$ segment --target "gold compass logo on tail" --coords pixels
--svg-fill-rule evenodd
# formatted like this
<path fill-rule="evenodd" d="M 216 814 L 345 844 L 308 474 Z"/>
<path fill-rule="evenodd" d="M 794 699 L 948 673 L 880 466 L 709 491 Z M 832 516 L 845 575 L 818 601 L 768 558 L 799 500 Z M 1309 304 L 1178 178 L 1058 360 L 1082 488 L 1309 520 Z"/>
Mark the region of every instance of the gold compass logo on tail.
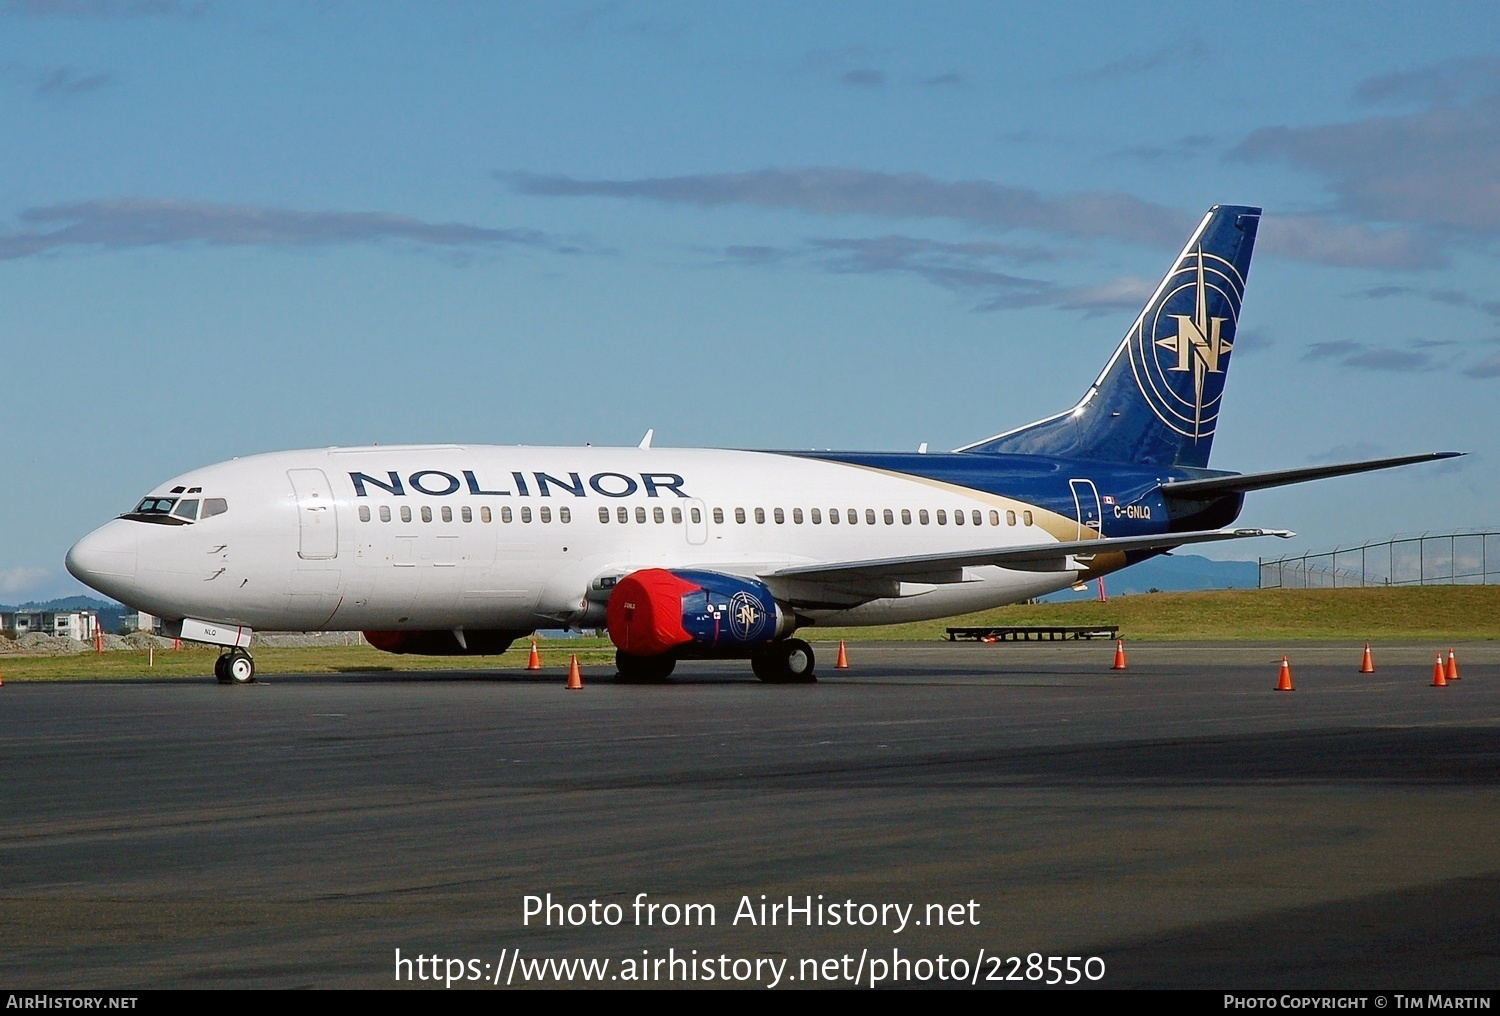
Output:
<path fill-rule="evenodd" d="M 1177 432 L 1195 439 L 1212 437 L 1243 290 L 1243 281 L 1232 264 L 1199 248 L 1187 255 L 1164 284 L 1161 297 L 1142 318 L 1131 343 L 1131 365 L 1142 393 L 1158 419 Z"/>

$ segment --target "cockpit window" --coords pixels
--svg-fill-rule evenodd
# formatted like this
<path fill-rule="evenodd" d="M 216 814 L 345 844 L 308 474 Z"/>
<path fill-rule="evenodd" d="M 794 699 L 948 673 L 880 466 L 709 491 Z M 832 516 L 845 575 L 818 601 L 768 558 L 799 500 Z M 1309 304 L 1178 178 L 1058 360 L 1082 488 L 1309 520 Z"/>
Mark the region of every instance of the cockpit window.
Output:
<path fill-rule="evenodd" d="M 148 497 L 139 504 L 132 514 L 169 514 L 176 502 L 177 498 L 160 498 Z"/>
<path fill-rule="evenodd" d="M 227 512 L 227 500 L 222 498 L 188 498 L 151 496 L 144 499 L 131 511 L 120 517 L 131 520 L 166 525 L 186 525 Z"/>

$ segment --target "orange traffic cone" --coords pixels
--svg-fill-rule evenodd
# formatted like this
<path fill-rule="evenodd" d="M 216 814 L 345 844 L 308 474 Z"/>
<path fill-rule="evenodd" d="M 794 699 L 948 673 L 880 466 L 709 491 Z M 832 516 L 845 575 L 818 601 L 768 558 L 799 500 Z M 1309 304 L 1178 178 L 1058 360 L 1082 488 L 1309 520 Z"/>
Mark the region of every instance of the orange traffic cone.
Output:
<path fill-rule="evenodd" d="M 1113 664 L 1112 669 L 1118 671 L 1123 671 L 1127 669 L 1126 655 L 1123 646 L 1123 640 L 1117 640 L 1116 651 Z"/>
<path fill-rule="evenodd" d="M 1447 681 L 1442 655 L 1439 652 L 1436 656 L 1432 685 L 1433 687 L 1446 687 Z"/>
<path fill-rule="evenodd" d="M 1363 660 L 1358 672 L 1363 674 L 1374 673 L 1375 669 L 1373 663 L 1370 645 L 1367 641 L 1364 648 Z"/>
<path fill-rule="evenodd" d="M 571 659 L 566 688 L 569 690 L 581 690 L 583 686 L 581 676 L 578 659 L 575 653 Z"/>
<path fill-rule="evenodd" d="M 1460 679 L 1459 670 L 1454 652 L 1451 647 L 1449 651 L 1445 678 L 1449 681 L 1455 681 Z"/>
<path fill-rule="evenodd" d="M 1281 663 L 1278 683 L 1275 690 L 1280 691 L 1294 691 L 1291 673 L 1287 656 L 1283 656 Z"/>
<path fill-rule="evenodd" d="M 849 669 L 849 665 L 845 645 L 845 643 L 841 640 L 839 647 L 835 665 L 835 669 Z"/>
<path fill-rule="evenodd" d="M 103 653 L 103 637 L 102 632 L 96 632 L 95 643 L 96 641 L 96 653 Z"/>
<path fill-rule="evenodd" d="M 542 669 L 536 642 L 534 638 L 531 643 L 530 654 L 526 670 L 535 671 Z"/>

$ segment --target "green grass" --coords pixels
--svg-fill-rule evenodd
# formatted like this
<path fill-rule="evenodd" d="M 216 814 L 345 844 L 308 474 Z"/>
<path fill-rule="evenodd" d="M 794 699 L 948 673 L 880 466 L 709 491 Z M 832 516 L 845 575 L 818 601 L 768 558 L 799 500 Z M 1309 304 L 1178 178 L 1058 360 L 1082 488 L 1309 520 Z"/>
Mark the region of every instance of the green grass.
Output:
<path fill-rule="evenodd" d="M 1146 594 L 1096 601 L 1010 606 L 950 619 L 873 628 L 810 628 L 800 633 L 810 641 L 941 640 L 947 627 L 988 624 L 1025 625 L 1116 625 L 1132 640 L 1200 639 L 1211 640 L 1308 639 L 1474 641 L 1500 638 L 1500 586 L 1433 586 L 1378 589 L 1320 590 L 1257 590 Z M 146 650 L 50 657 L 0 656 L 0 675 L 5 681 L 104 680 L 145 677 L 202 679 L 211 675 L 216 649 L 156 650 L 150 667 Z M 519 641 L 503 656 L 475 657 L 394 656 L 363 646 L 332 646 L 308 648 L 252 647 L 261 673 L 328 673 L 385 671 L 515 670 L 526 666 L 528 643 Z M 603 667 L 613 663 L 613 649 L 605 638 L 540 640 L 544 667 L 559 674 L 575 652 L 583 666 Z"/>

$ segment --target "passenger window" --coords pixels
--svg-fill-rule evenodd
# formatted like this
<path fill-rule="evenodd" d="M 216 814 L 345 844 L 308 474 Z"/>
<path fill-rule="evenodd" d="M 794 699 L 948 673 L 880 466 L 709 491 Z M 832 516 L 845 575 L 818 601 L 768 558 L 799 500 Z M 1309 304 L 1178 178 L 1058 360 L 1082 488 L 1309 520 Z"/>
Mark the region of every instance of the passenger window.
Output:
<path fill-rule="evenodd" d="M 982 513 L 978 510 L 973 510 L 971 515 L 972 523 L 973 525 L 978 526 L 982 525 Z"/>
<path fill-rule="evenodd" d="M 480 508 L 480 518 L 482 523 L 490 523 L 492 520 L 492 515 L 491 510 L 487 505 Z"/>
<path fill-rule="evenodd" d="M 747 522 L 745 510 L 742 508 L 735 508 L 735 521 L 739 524 L 743 524 Z"/>
<path fill-rule="evenodd" d="M 446 523 L 451 523 L 453 520 L 452 510 L 450 506 L 445 505 L 440 509 L 441 515 L 441 520 Z"/>
<path fill-rule="evenodd" d="M 828 515 L 829 523 L 835 525 L 839 523 L 840 519 L 839 509 L 830 509 Z"/>
<path fill-rule="evenodd" d="M 1023 511 L 1023 519 L 1024 525 L 1029 526 L 1033 525 L 1033 513 L 1029 510 Z"/>
<path fill-rule="evenodd" d="M 892 509 L 885 509 L 883 512 L 883 520 L 886 525 L 894 525 L 894 515 Z"/>
<path fill-rule="evenodd" d="M 421 507 L 421 518 L 424 523 L 430 523 L 433 517 L 430 505 Z"/>
<path fill-rule="evenodd" d="M 568 507 L 561 507 L 558 513 L 560 523 L 567 524 L 571 522 L 571 513 Z"/>
<path fill-rule="evenodd" d="M 702 514 L 699 508 L 693 507 L 690 511 L 690 518 L 692 523 L 697 524 L 702 524 Z M 674 509 L 674 522 L 679 518 L 678 513 L 681 509 Z"/>
<path fill-rule="evenodd" d="M 945 510 L 936 510 L 936 523 L 941 526 L 946 525 L 947 519 Z"/>
<path fill-rule="evenodd" d="M 954 511 L 954 524 L 960 526 L 965 525 L 965 513 L 961 510 Z"/>
<path fill-rule="evenodd" d="M 359 520 L 362 522 L 370 522 L 372 517 L 370 509 L 368 505 L 360 505 L 358 511 Z"/>
<path fill-rule="evenodd" d="M 1015 511 L 1011 510 L 1007 510 L 1006 515 L 1006 522 L 1008 526 L 1013 526 L 1017 524 L 1017 517 Z"/>
<path fill-rule="evenodd" d="M 199 502 L 198 499 L 187 499 L 179 502 L 172 514 L 177 517 L 192 521 L 196 519 Z"/>
<path fill-rule="evenodd" d="M 653 508 L 652 514 L 654 523 L 661 524 L 665 522 L 665 513 L 663 508 L 658 506 Z"/>
<path fill-rule="evenodd" d="M 858 514 L 856 510 L 851 508 L 846 510 L 846 518 L 848 523 L 852 525 L 858 523 Z"/>
<path fill-rule="evenodd" d="M 820 525 L 822 521 L 821 512 L 817 507 L 810 510 L 810 522 L 815 525 Z"/>
<path fill-rule="evenodd" d="M 412 514 L 409 506 L 403 505 L 400 509 L 400 518 L 403 523 L 410 523 L 412 520 Z"/>
<path fill-rule="evenodd" d="M 912 522 L 912 517 L 910 509 L 903 509 L 901 512 L 902 525 L 910 525 Z"/>
<path fill-rule="evenodd" d="M 461 518 L 464 523 L 472 523 L 473 519 L 472 510 L 468 505 L 461 508 Z"/>
<path fill-rule="evenodd" d="M 532 509 L 528 506 L 523 506 L 520 510 L 520 519 L 522 523 L 530 524 L 532 520 Z"/>
<path fill-rule="evenodd" d="M 512 522 L 514 518 L 512 508 L 509 506 L 503 506 L 501 509 L 501 522 L 508 524 Z"/>
<path fill-rule="evenodd" d="M 783 509 L 778 507 L 773 510 L 773 519 L 775 523 L 779 525 L 785 523 L 785 515 Z"/>
<path fill-rule="evenodd" d="M 391 521 L 391 513 L 389 505 L 381 505 L 379 508 L 379 512 L 380 522 L 387 523 Z"/>
<path fill-rule="evenodd" d="M 712 517 L 715 524 L 724 524 L 724 514 L 722 509 L 717 507 L 713 509 Z"/>
<path fill-rule="evenodd" d="M 799 525 L 803 524 L 804 520 L 803 514 L 803 510 L 799 508 L 794 508 L 792 515 L 794 524 Z"/>
<path fill-rule="evenodd" d="M 551 523 L 551 508 L 543 506 L 539 510 L 539 520 L 543 523 Z"/>
<path fill-rule="evenodd" d="M 679 524 L 683 522 L 683 515 L 680 507 L 673 507 L 671 510 L 671 519 L 674 524 Z M 700 514 L 697 509 L 693 509 L 694 521 L 696 524 L 700 519 Z"/>
<path fill-rule="evenodd" d="M 870 525 L 876 524 L 876 512 L 872 509 L 865 509 L 865 522 Z"/>
<path fill-rule="evenodd" d="M 757 524 L 764 524 L 766 520 L 766 517 L 764 509 L 758 507 L 754 510 L 755 520 Z"/>
<path fill-rule="evenodd" d="M 995 510 L 991 510 L 989 513 L 989 522 L 991 526 L 999 526 L 999 513 Z"/>
<path fill-rule="evenodd" d="M 601 506 L 598 510 L 599 521 L 604 524 L 610 523 L 610 512 L 608 508 Z"/>
<path fill-rule="evenodd" d="M 209 498 L 204 500 L 200 520 L 209 518 L 227 512 L 227 503 L 226 499 L 220 498 Z"/>
<path fill-rule="evenodd" d="M 629 517 L 628 509 L 622 506 L 617 508 L 617 521 L 622 524 L 628 523 Z"/>
<path fill-rule="evenodd" d="M 644 507 L 637 507 L 635 510 L 636 523 L 644 524 L 647 520 L 647 515 Z"/>

